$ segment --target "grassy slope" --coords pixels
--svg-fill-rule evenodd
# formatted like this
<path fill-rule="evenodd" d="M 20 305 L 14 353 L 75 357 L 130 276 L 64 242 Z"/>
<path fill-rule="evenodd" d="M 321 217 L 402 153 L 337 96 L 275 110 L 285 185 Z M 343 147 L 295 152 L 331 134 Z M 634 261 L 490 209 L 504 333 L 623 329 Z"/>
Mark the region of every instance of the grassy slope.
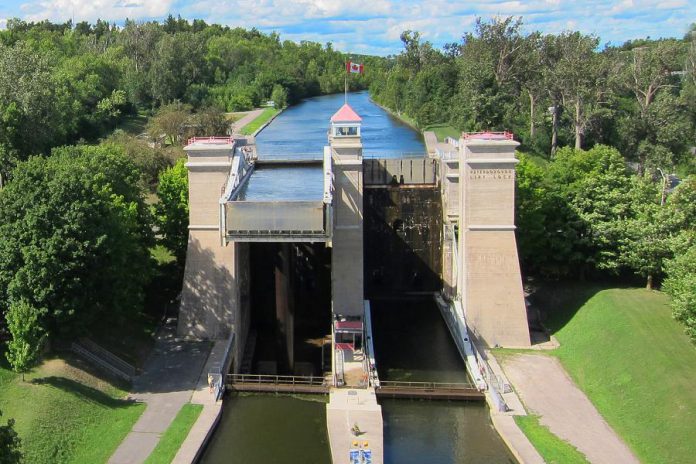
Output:
<path fill-rule="evenodd" d="M 81 362 L 72 358 L 61 359 L 51 359 L 26 377 L 26 382 L 21 382 L 21 376 L 13 373 L 4 365 L 0 365 L 0 408 L 3 412 L 3 419 L 14 418 L 16 422 L 16 429 L 22 440 L 25 462 L 34 464 L 49 463 L 105 463 L 118 445 L 127 434 L 144 410 L 144 405 L 123 400 L 126 392 L 89 372 Z"/>
<path fill-rule="evenodd" d="M 448 136 L 452 137 L 458 140 L 461 136 L 461 132 L 453 127 L 446 124 L 432 124 L 434 125 L 427 126 L 423 128 L 423 131 L 433 131 L 440 142 L 444 142 L 444 139 Z"/>
<path fill-rule="evenodd" d="M 558 287 L 540 294 L 536 301 L 550 316 L 547 324 L 561 343 L 561 347 L 554 351 L 578 386 L 585 392 L 608 422 L 623 438 L 644 463 L 691 463 L 696 453 L 696 432 L 693 426 L 696 422 L 696 352 L 678 324 L 671 317 L 666 298 L 663 294 L 642 289 L 602 289 L 583 286 Z"/>
<path fill-rule="evenodd" d="M 246 125 L 241 129 L 241 133 L 245 135 L 251 135 L 281 110 L 276 109 L 272 107 L 267 107 L 258 117 Z"/>
<path fill-rule="evenodd" d="M 145 464 L 168 464 L 173 460 L 186 437 L 203 409 L 203 405 L 189 404 L 184 405 L 177 415 L 172 423 L 162 436 L 157 446 L 145 462 Z"/>
<path fill-rule="evenodd" d="M 525 416 L 514 416 L 515 421 L 520 428 L 534 445 L 537 450 L 548 464 L 585 464 L 588 462 L 582 454 L 570 444 L 562 440 L 548 430 L 549 429 L 539 423 L 538 417 L 530 415 Z"/>

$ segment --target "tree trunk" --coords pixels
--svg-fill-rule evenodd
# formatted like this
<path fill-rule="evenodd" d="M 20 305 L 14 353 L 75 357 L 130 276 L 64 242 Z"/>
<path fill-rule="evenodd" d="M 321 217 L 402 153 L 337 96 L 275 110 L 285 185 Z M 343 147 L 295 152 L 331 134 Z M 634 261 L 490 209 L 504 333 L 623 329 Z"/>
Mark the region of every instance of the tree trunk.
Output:
<path fill-rule="evenodd" d="M 580 98 L 576 99 L 575 110 L 575 149 L 578 150 L 582 148 L 582 133 L 580 117 L 581 113 L 580 106 Z"/>
<path fill-rule="evenodd" d="M 557 141 L 558 133 L 558 106 L 554 105 L 553 109 L 552 120 L 552 129 L 551 152 L 552 157 L 556 153 L 558 146 L 558 139 Z"/>
<path fill-rule="evenodd" d="M 535 110 L 535 100 L 531 92 L 528 91 L 529 95 L 530 105 L 530 139 L 534 138 L 535 132 L 534 112 Z"/>
<path fill-rule="evenodd" d="M 648 274 L 646 282 L 646 289 L 651 290 L 653 289 L 653 276 L 652 274 Z"/>

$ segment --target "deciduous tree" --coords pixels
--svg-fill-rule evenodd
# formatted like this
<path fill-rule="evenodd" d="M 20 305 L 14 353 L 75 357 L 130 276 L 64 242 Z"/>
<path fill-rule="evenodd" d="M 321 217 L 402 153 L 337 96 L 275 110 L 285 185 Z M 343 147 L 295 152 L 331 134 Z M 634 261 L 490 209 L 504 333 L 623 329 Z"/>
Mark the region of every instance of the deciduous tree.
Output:
<path fill-rule="evenodd" d="M 42 317 L 45 312 L 34 307 L 23 298 L 11 303 L 6 313 L 7 326 L 12 338 L 7 344 L 7 360 L 15 371 L 22 374 L 22 380 L 24 380 L 24 374 L 35 365 L 39 358 L 46 336 L 42 323 Z"/>
<path fill-rule="evenodd" d="M 49 158 L 35 157 L 18 165 L 11 181 L 0 192 L 0 306 L 5 312 L 13 302 L 25 301 L 34 307 L 47 309 L 45 328 L 52 335 L 77 335 L 97 323 L 121 323 L 141 309 L 144 287 L 150 273 L 150 247 L 153 241 L 149 211 L 145 204 L 139 182 L 141 174 L 117 147 L 107 145 L 57 148 Z"/>
<path fill-rule="evenodd" d="M 188 206 L 188 173 L 185 163 L 185 159 L 180 159 L 173 167 L 161 173 L 157 190 L 159 201 L 155 206 L 155 219 L 161 235 L 161 242 L 166 247 L 176 256 L 178 262 L 181 266 L 185 261 L 188 238 L 189 211 Z"/>
<path fill-rule="evenodd" d="M 668 277 L 664 280 L 663 289 L 671 296 L 671 303 L 674 317 L 685 325 L 687 334 L 696 342 L 696 246 L 691 246 L 685 253 L 679 254 L 667 264 L 667 271 Z"/>

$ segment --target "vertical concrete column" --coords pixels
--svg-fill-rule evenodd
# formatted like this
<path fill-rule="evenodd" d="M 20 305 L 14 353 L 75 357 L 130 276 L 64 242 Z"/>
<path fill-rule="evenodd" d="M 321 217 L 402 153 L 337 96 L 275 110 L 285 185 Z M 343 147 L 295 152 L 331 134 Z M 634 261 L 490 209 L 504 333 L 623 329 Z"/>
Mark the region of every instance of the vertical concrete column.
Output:
<path fill-rule="evenodd" d="M 363 181 L 362 148 L 360 133 L 360 117 L 346 104 L 332 118 L 329 138 L 334 178 L 332 256 L 332 272 L 331 279 L 333 314 L 362 317 L 364 311 L 363 252 Z"/>
<path fill-rule="evenodd" d="M 459 221 L 459 258 L 458 287 L 468 322 L 476 336 L 490 346 L 525 347 L 530 345 L 530 339 L 515 234 L 514 214 L 515 208 L 515 149 L 519 144 L 506 134 L 478 134 L 460 139 L 459 178 L 460 182 Z"/>
<path fill-rule="evenodd" d="M 187 166 L 189 173 L 189 237 L 178 326 L 179 335 L 207 339 L 222 339 L 228 337 L 233 330 L 239 308 L 238 267 L 234 264 L 238 249 L 233 242 L 227 246 L 221 246 L 219 223 L 220 206 L 219 201 L 222 189 L 230 170 L 234 153 L 234 144 L 231 140 L 203 139 L 191 143 L 185 147 L 188 158 Z"/>
<path fill-rule="evenodd" d="M 285 367 L 291 372 L 294 370 L 294 315 L 293 272 L 293 248 L 290 243 L 281 243 L 279 246 L 275 270 L 275 283 L 276 321 L 278 333 L 277 342 L 281 352 L 285 355 L 283 361 L 288 363 Z"/>

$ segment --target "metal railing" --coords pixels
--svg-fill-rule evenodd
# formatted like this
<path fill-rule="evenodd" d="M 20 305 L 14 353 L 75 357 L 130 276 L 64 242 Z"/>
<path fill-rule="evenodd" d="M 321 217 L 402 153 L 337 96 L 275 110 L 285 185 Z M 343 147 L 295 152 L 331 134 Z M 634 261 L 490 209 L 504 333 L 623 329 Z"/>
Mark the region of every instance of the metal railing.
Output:
<path fill-rule="evenodd" d="M 458 148 L 459 146 L 459 139 L 456 139 L 450 136 L 447 136 L 445 139 L 445 143 L 452 145 L 454 147 Z"/>
<path fill-rule="evenodd" d="M 80 345 L 87 349 L 110 364 L 129 376 L 134 377 L 137 373 L 135 366 L 122 359 L 91 340 L 86 338 L 83 338 L 79 340 Z"/>
<path fill-rule="evenodd" d="M 485 131 L 481 132 L 467 132 L 463 133 L 463 138 L 466 140 L 472 139 L 487 140 L 513 140 L 513 134 L 508 131 L 497 132 L 493 131 Z"/>
<path fill-rule="evenodd" d="M 481 368 L 481 374 L 489 386 L 495 390 L 501 393 L 508 393 L 512 392 L 512 386 L 508 383 L 504 382 L 502 378 L 495 374 L 493 370 L 490 366 L 487 360 L 484 359 L 477 355 L 477 360 Z"/>
<path fill-rule="evenodd" d="M 84 347 L 77 343 L 73 342 L 71 346 L 72 351 L 97 367 L 129 382 L 132 382 L 132 377 L 115 366 L 90 351 Z"/>
<path fill-rule="evenodd" d="M 345 373 L 344 375 L 345 367 L 345 356 L 343 350 L 335 350 L 335 363 L 334 386 L 339 387 L 345 385 Z"/>
<path fill-rule="evenodd" d="M 244 374 L 226 374 L 226 380 L 228 384 L 246 384 L 269 385 L 282 385 L 305 386 L 326 386 L 325 378 L 321 376 L 303 376 L 281 375 Z"/>
<path fill-rule="evenodd" d="M 402 159 L 423 158 L 427 158 L 428 154 L 424 151 L 422 152 L 402 152 L 396 155 L 386 155 L 377 153 L 373 153 L 363 154 L 363 159 Z"/>
<path fill-rule="evenodd" d="M 475 384 L 468 382 L 451 383 L 449 382 L 428 382 L 406 381 L 391 381 L 381 380 L 379 389 L 406 389 L 430 391 L 442 390 L 457 391 L 455 390 L 468 391 L 473 389 L 477 390 Z"/>
<path fill-rule="evenodd" d="M 298 153 L 276 154 L 258 154 L 258 158 L 257 158 L 259 162 L 270 161 L 286 161 L 286 160 L 299 162 L 304 161 L 324 161 L 324 156 L 323 152 L 312 152 L 310 153 Z"/>
<path fill-rule="evenodd" d="M 187 140 L 187 145 L 190 145 L 194 143 L 213 144 L 229 144 L 234 143 L 233 137 L 192 137 Z"/>

